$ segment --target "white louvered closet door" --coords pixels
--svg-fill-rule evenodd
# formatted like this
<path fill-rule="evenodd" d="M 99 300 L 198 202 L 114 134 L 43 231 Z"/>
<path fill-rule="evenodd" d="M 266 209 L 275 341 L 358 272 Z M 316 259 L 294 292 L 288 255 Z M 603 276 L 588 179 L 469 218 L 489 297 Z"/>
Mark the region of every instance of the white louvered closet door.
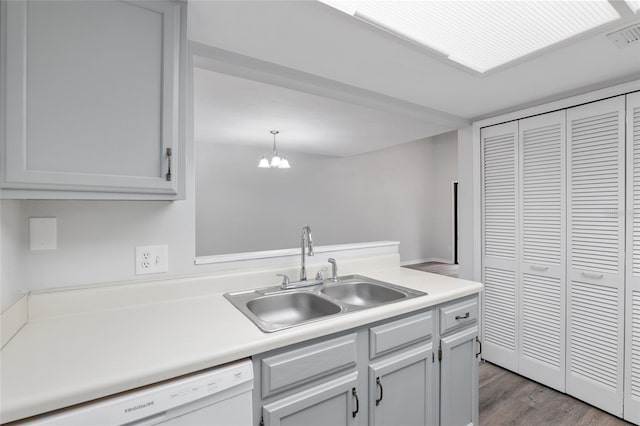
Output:
<path fill-rule="evenodd" d="M 627 127 L 626 139 L 627 151 L 627 243 L 626 303 L 625 389 L 624 406 L 624 419 L 640 425 L 640 92 L 627 95 L 626 123 Z"/>
<path fill-rule="evenodd" d="M 482 279 L 485 286 L 483 301 L 483 358 L 506 368 L 517 371 L 517 343 L 516 310 L 517 293 L 516 289 L 517 265 L 517 154 L 518 122 L 512 122 L 481 129 L 482 181 L 482 267 Z"/>
<path fill-rule="evenodd" d="M 521 257 L 519 271 L 519 331 L 520 343 L 518 351 L 519 373 L 560 391 L 565 391 L 566 268 L 565 263 L 566 249 L 565 203 L 566 111 L 565 110 L 519 120 L 519 168 L 520 174 L 519 221 L 521 228 Z"/>
<path fill-rule="evenodd" d="M 622 416 L 623 400 L 624 257 L 625 247 L 624 219 L 625 199 L 625 96 L 619 96 L 567 110 L 568 155 L 568 312 L 567 371 L 566 384 L 568 393 L 618 416 Z"/>

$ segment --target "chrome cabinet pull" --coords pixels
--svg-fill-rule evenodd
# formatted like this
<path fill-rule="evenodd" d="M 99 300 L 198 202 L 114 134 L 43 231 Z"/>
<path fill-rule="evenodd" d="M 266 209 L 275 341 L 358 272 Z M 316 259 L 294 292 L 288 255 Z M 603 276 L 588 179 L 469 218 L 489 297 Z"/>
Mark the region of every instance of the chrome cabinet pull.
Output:
<path fill-rule="evenodd" d="M 470 312 L 466 312 L 464 316 L 459 316 L 459 315 L 455 317 L 456 320 L 467 319 L 470 317 Z"/>
<path fill-rule="evenodd" d="M 478 336 L 476 336 L 476 342 L 478 343 L 479 347 L 479 352 L 475 354 L 475 357 L 478 358 L 482 353 L 482 342 L 480 341 Z"/>
<path fill-rule="evenodd" d="M 356 401 L 356 406 L 355 411 L 352 411 L 352 416 L 354 419 L 359 411 L 359 400 L 355 386 L 353 389 L 352 387 L 352 395 L 355 397 Z"/>
<path fill-rule="evenodd" d="M 172 166 L 172 148 L 167 148 L 166 151 L 167 158 L 168 164 L 168 170 L 166 174 L 166 179 L 167 181 L 171 181 L 172 179 L 172 174 L 171 170 Z"/>
<path fill-rule="evenodd" d="M 548 270 L 549 269 L 548 266 L 545 266 L 531 265 L 531 269 L 537 271 L 541 271 L 543 272 Z"/>
<path fill-rule="evenodd" d="M 582 271 L 582 275 L 585 277 L 595 279 L 600 279 L 604 277 L 604 274 L 600 273 L 600 274 L 595 273 L 583 272 Z"/>
<path fill-rule="evenodd" d="M 382 386 L 380 377 L 377 377 L 376 381 L 376 385 L 379 387 L 380 391 L 380 395 L 379 399 L 376 399 L 376 406 L 378 406 L 383 399 L 383 386 Z"/>

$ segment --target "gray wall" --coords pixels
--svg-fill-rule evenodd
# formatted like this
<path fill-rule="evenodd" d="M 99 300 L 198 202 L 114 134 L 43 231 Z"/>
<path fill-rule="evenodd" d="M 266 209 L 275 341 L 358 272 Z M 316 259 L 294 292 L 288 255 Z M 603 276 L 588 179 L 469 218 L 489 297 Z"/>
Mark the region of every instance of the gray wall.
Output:
<path fill-rule="evenodd" d="M 454 259 L 453 234 L 454 236 L 453 184 L 458 178 L 458 162 L 457 131 L 453 131 L 433 137 L 433 167 L 432 171 L 433 181 L 433 221 L 433 234 L 431 246 L 431 258 L 452 263 Z"/>
<path fill-rule="evenodd" d="M 15 302 L 26 290 L 26 284 L 23 274 L 26 269 L 25 259 L 28 241 L 27 222 L 28 221 L 25 210 L 25 202 L 20 200 L 0 200 L 0 310 L 3 310 Z"/>
<path fill-rule="evenodd" d="M 459 246 L 459 278 L 473 279 L 474 273 L 474 234 L 473 189 L 474 174 L 472 135 L 472 126 L 458 130 L 458 167 L 459 171 L 458 180 L 459 218 L 458 222 L 459 226 L 459 238 L 458 242 Z"/>
<path fill-rule="evenodd" d="M 195 185 L 193 148 L 188 145 L 187 160 L 186 200 L 171 202 L 125 201 L 60 201 L 52 200 L 36 201 L 2 201 L 1 267 L 1 304 L 3 309 L 17 300 L 23 291 L 77 285 L 151 278 L 155 279 L 187 274 L 206 273 L 217 270 L 215 265 L 201 265 L 194 267 L 196 247 L 195 226 Z M 391 161 L 381 161 L 384 151 L 374 152 L 349 159 L 353 172 L 345 177 L 350 181 L 350 188 L 364 192 L 360 202 L 371 201 L 375 205 L 369 208 L 378 217 L 367 221 L 366 225 L 372 232 L 371 237 L 349 242 L 371 241 L 388 237 L 406 241 L 401 246 L 403 261 L 411 261 L 413 256 L 430 256 L 431 242 L 429 211 L 439 208 L 428 201 L 431 191 L 429 186 L 433 179 L 433 162 L 438 161 L 432 154 L 430 145 L 417 142 L 389 149 L 384 157 Z M 136 276 L 134 272 L 134 253 L 136 245 L 169 244 L 169 273 L 152 276 Z M 28 250 L 28 218 L 32 216 L 55 216 L 58 220 L 58 246 L 57 250 L 32 252 Z M 326 192 L 315 198 L 327 203 L 333 194 L 341 194 L 341 185 L 335 190 L 323 185 Z M 370 161 L 374 164 L 375 176 L 361 177 L 358 173 L 367 168 Z M 313 230 L 319 245 L 324 243 L 323 224 Z M 390 192 L 395 192 L 394 206 L 383 200 Z M 400 219 L 395 216 L 401 210 L 407 210 L 407 215 Z M 338 203 L 346 202 L 343 196 L 337 195 Z M 237 183 L 227 182 L 232 188 Z M 296 199 L 286 199 L 295 204 Z M 357 236 L 348 236 L 349 241 Z M 419 189 L 425 183 L 423 192 Z"/>
<path fill-rule="evenodd" d="M 199 256 L 297 247 L 300 243 L 300 230 L 306 223 L 312 227 L 315 245 L 327 245 L 380 240 L 400 241 L 400 253 L 402 262 L 430 257 L 434 203 L 432 177 L 434 160 L 432 139 L 429 138 L 356 156 L 340 158 L 289 152 L 285 154 L 292 165 L 292 169 L 258 169 L 257 162 L 264 150 L 257 148 L 200 142 L 196 144 L 196 182 L 197 252 Z"/>

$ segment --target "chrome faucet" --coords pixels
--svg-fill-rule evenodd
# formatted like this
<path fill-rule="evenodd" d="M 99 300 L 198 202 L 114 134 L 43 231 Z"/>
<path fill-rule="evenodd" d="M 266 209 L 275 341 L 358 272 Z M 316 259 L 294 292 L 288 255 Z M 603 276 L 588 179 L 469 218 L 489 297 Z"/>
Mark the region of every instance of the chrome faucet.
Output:
<path fill-rule="evenodd" d="M 306 267 L 305 246 L 309 247 L 308 248 L 308 256 L 314 256 L 313 248 L 313 244 L 311 230 L 310 226 L 306 225 L 302 228 L 301 247 L 301 262 L 300 281 L 306 281 L 307 279 Z"/>
<path fill-rule="evenodd" d="M 335 259 L 333 258 L 329 258 L 328 261 L 332 266 L 332 275 L 331 280 L 332 282 L 336 282 L 338 281 L 337 270 L 337 264 Z"/>

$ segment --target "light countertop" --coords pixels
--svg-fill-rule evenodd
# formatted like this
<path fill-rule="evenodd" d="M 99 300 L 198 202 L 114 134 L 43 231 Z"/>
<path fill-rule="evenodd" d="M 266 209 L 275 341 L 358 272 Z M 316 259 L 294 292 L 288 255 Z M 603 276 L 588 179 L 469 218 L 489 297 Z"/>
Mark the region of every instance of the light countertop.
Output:
<path fill-rule="evenodd" d="M 226 290 L 178 298 L 160 297 L 148 303 L 126 304 L 85 310 L 79 309 L 70 314 L 34 315 L 0 352 L 0 422 L 7 422 L 62 408 L 208 368 L 302 341 L 342 331 L 482 291 L 482 284 L 393 266 L 385 269 L 357 271 L 363 275 L 425 292 L 426 296 L 356 312 L 273 333 L 263 333 L 221 295 Z M 174 280 L 173 286 L 181 285 L 179 280 Z M 72 297 L 69 293 L 57 297 Z"/>

